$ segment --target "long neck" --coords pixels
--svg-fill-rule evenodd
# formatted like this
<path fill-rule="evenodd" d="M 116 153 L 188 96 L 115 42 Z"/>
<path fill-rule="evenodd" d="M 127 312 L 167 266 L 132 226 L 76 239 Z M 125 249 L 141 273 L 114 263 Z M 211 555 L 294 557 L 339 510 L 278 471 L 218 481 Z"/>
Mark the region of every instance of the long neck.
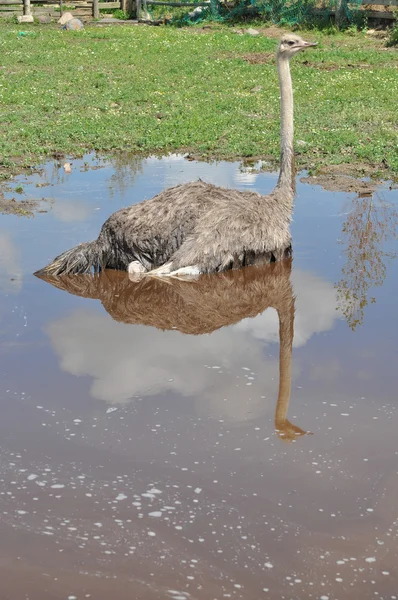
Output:
<path fill-rule="evenodd" d="M 295 189 L 294 176 L 294 155 L 293 144 L 294 134 L 293 111 L 293 94 L 292 85 L 289 62 L 288 58 L 283 58 L 281 54 L 277 54 L 277 64 L 280 88 L 281 127 L 280 134 L 281 141 L 280 162 L 280 172 L 277 187 L 294 193 Z"/>

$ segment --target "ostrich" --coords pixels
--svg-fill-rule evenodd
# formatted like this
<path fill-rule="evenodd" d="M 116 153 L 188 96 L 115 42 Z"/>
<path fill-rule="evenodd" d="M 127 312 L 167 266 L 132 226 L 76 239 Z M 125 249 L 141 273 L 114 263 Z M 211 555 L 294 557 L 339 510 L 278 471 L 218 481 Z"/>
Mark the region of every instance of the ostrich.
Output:
<path fill-rule="evenodd" d="M 138 324 L 171 331 L 178 331 L 186 335 L 204 335 L 235 324 L 244 319 L 253 318 L 272 307 L 278 312 L 280 349 L 279 358 L 279 390 L 274 419 L 277 435 L 284 441 L 289 442 L 308 433 L 290 421 L 287 416 L 291 392 L 291 367 L 294 326 L 295 300 L 290 276 L 292 259 L 276 263 L 202 276 L 194 282 L 181 278 L 170 278 L 144 277 L 139 281 L 131 280 L 126 273 L 108 270 L 94 277 L 88 274 L 78 277 L 71 275 L 54 276 L 47 274 L 39 277 L 58 288 L 78 296 L 100 300 L 103 306 L 113 320 L 128 324 Z"/>
<path fill-rule="evenodd" d="M 107 269 L 127 270 L 131 273 L 158 275 L 196 275 L 236 269 L 248 265 L 279 261 L 291 254 L 290 226 L 294 196 L 293 97 L 289 60 L 300 51 L 317 44 L 307 42 L 297 35 L 284 34 L 277 49 L 276 59 L 279 78 L 281 115 L 280 139 L 281 143 L 279 179 L 275 188 L 267 197 L 254 192 L 233 190 L 215 186 L 201 181 L 180 185 L 163 191 L 152 199 L 122 209 L 112 214 L 104 224 L 97 240 L 81 244 L 55 258 L 53 262 L 39 272 L 55 275 L 74 273 L 98 272 Z"/>

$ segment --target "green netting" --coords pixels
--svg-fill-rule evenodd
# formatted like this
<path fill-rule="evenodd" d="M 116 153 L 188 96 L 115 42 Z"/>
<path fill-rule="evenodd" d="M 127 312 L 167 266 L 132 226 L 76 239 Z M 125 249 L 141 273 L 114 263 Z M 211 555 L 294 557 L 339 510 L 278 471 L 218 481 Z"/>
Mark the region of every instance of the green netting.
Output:
<path fill-rule="evenodd" d="M 349 2 L 345 0 L 236 0 L 236 2 L 221 2 L 217 0 L 209 0 L 208 6 L 199 6 L 173 18 L 171 22 L 187 25 L 204 21 L 235 22 L 245 19 L 254 19 L 258 18 L 279 25 L 295 26 L 330 20 L 336 13 L 340 26 L 349 25 L 354 23 L 360 25 L 366 14 L 360 8 L 362 4 L 361 0 L 354 0 Z"/>

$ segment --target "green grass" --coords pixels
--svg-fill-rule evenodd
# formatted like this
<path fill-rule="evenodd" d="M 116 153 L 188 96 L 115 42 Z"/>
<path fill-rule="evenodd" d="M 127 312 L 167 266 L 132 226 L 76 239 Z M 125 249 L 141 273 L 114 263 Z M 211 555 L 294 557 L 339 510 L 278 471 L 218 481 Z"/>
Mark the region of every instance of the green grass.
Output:
<path fill-rule="evenodd" d="M 0 174 L 7 176 L 17 167 L 35 164 L 55 152 L 77 155 L 88 149 L 103 151 L 123 150 L 144 153 L 161 153 L 184 150 L 209 158 L 264 157 L 279 158 L 279 96 L 274 62 L 250 64 L 243 59 L 248 54 L 274 52 L 275 40 L 264 36 L 235 35 L 231 28 L 223 27 L 202 31 L 194 28 L 176 29 L 171 27 L 125 26 L 103 29 L 94 26 L 77 33 L 33 26 L 36 37 L 18 37 L 18 32 L 28 28 L 2 22 L 0 26 L 0 121 L 4 133 L 0 136 Z M 398 55 L 396 49 L 386 49 L 383 42 L 373 41 L 363 34 L 346 35 L 311 32 L 307 36 L 320 42 L 319 47 L 297 57 L 292 64 L 296 107 L 296 139 L 307 143 L 297 146 L 299 164 L 314 169 L 324 165 L 344 163 L 377 171 L 383 167 L 385 176 L 398 176 Z"/>
<path fill-rule="evenodd" d="M 392 27 L 390 28 L 387 42 L 387 46 L 390 47 L 394 46 L 398 46 L 398 12 L 397 15 Z"/>

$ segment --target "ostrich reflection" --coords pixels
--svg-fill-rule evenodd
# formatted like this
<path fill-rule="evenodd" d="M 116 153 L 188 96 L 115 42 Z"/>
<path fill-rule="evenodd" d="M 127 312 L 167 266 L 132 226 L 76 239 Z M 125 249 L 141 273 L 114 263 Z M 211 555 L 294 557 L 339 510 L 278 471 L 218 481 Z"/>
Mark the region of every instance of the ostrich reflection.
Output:
<path fill-rule="evenodd" d="M 42 276 L 41 278 L 58 288 L 82 297 L 99 299 L 107 312 L 115 321 L 149 326 L 164 330 L 176 330 L 187 335 L 201 335 L 211 333 L 223 327 L 234 325 L 243 319 L 257 316 L 270 308 L 276 309 L 279 320 L 280 353 L 279 362 L 279 391 L 275 414 L 275 429 L 281 439 L 290 442 L 307 432 L 290 422 L 287 417 L 291 393 L 291 368 L 295 305 L 291 279 L 291 260 L 212 275 L 203 275 L 197 280 L 145 278 L 138 281 L 130 280 L 125 272 L 107 270 L 95 276 L 89 275 Z"/>

